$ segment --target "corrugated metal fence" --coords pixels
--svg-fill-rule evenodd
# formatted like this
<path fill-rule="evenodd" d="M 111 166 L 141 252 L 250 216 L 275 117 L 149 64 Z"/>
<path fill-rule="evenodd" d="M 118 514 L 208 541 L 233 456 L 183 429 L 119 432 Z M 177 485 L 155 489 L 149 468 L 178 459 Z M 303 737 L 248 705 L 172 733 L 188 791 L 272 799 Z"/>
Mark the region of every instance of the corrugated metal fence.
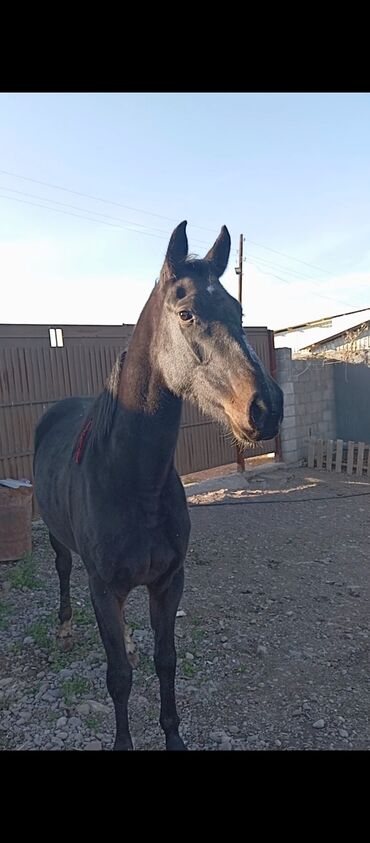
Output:
<path fill-rule="evenodd" d="M 100 392 L 119 352 L 127 345 L 134 325 L 102 326 L 88 326 L 0 325 L 0 477 L 32 478 L 33 443 L 35 426 L 42 415 L 53 403 L 65 397 L 76 395 L 95 396 Z M 184 401 L 181 426 L 176 455 L 177 470 L 182 475 L 233 462 L 236 458 L 235 447 L 231 446 L 221 428 L 204 415 L 194 406 Z M 273 332 L 259 327 L 246 329 L 248 339 L 269 371 L 274 369 Z M 275 440 L 264 443 L 257 452 L 251 449 L 245 456 L 275 451 Z M 63 347 L 51 347 L 50 335 L 55 338 L 55 328 L 61 328 L 63 335 Z"/>

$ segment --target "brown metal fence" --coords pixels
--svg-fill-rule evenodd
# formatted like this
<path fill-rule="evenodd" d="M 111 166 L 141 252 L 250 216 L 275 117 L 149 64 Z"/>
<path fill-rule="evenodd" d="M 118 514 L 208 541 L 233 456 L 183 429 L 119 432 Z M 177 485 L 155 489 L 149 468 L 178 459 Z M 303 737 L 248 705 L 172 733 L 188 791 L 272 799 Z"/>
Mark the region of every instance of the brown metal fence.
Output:
<path fill-rule="evenodd" d="M 63 347 L 50 347 L 50 327 L 46 325 L 0 325 L 0 477 L 32 478 L 33 443 L 35 426 L 42 415 L 56 400 L 75 395 L 94 396 L 100 392 L 120 350 L 126 346 L 133 330 L 134 325 L 104 326 L 53 326 L 51 330 L 55 338 L 55 328 L 61 328 L 63 335 Z M 236 458 L 235 447 L 231 446 L 221 428 L 204 415 L 194 406 L 184 401 L 181 426 L 176 455 L 177 470 L 182 475 L 234 462 Z M 269 371 L 274 371 L 273 333 L 265 328 L 246 328 L 247 338 Z M 276 450 L 275 439 L 262 444 L 258 451 L 252 450 L 245 452 L 248 457 Z"/>

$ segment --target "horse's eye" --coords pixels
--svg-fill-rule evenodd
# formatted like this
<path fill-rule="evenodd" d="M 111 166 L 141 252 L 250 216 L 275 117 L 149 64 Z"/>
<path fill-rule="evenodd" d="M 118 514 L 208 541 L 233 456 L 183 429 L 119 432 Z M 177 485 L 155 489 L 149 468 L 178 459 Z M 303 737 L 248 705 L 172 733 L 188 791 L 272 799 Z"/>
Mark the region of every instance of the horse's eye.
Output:
<path fill-rule="evenodd" d="M 189 321 L 193 319 L 193 315 L 192 311 L 188 310 L 183 310 L 179 312 L 179 316 L 182 321 Z"/>

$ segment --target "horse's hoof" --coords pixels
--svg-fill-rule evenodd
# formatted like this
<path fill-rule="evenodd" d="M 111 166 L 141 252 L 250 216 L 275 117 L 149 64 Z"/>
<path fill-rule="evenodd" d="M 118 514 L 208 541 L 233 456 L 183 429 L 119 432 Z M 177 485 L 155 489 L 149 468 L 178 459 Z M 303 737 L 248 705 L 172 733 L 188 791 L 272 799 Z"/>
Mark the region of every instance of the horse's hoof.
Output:
<path fill-rule="evenodd" d="M 180 736 L 178 734 L 177 736 L 173 736 L 169 738 L 166 742 L 166 751 L 188 751 L 187 747 Z"/>
<path fill-rule="evenodd" d="M 70 651 L 72 648 L 74 643 L 72 630 L 71 625 L 71 621 L 66 621 L 61 625 L 57 631 L 56 635 L 58 643 L 59 649 L 64 652 Z"/>
<path fill-rule="evenodd" d="M 133 751 L 133 747 L 132 743 L 130 744 L 127 743 L 123 744 L 119 744 L 115 743 L 113 747 L 113 751 Z"/>
<path fill-rule="evenodd" d="M 71 635 L 72 636 L 60 638 L 58 635 L 58 643 L 59 649 L 63 652 L 69 652 L 73 647 L 74 639 L 73 641 L 73 636 Z"/>

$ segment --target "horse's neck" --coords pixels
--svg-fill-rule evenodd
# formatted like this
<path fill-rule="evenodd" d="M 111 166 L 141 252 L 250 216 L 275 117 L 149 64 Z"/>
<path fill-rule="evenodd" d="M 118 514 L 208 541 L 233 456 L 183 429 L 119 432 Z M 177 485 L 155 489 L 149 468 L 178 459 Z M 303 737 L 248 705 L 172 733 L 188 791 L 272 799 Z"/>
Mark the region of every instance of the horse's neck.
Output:
<path fill-rule="evenodd" d="M 115 425 L 115 438 L 117 445 L 121 444 L 125 452 L 125 460 L 129 460 L 130 466 L 142 488 L 160 491 L 172 465 L 179 431 L 182 401 L 167 389 L 153 359 L 154 338 L 153 333 L 157 322 L 150 299 L 139 320 L 130 343 L 121 373 L 118 390 L 118 403 Z"/>

